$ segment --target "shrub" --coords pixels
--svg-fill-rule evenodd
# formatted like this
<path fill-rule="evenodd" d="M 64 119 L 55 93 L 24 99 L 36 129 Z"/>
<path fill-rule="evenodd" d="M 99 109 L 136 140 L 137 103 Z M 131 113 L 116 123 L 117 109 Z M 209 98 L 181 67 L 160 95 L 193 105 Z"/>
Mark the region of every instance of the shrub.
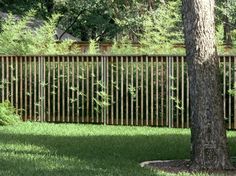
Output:
<path fill-rule="evenodd" d="M 100 50 L 99 52 L 99 47 L 97 42 L 94 40 L 90 40 L 89 43 L 89 47 L 87 52 L 85 53 L 87 54 L 94 55 L 99 54 Z"/>
<path fill-rule="evenodd" d="M 143 31 L 140 35 L 140 43 L 142 47 L 141 49 L 142 53 L 147 54 L 184 54 L 184 49 L 180 50 L 173 47 L 174 44 L 183 43 L 183 29 L 181 19 L 181 13 L 180 1 L 178 0 L 177 1 L 165 3 L 161 4 L 156 10 L 151 11 L 144 15 L 143 27 Z"/>
<path fill-rule="evenodd" d="M 3 126 L 16 124 L 20 122 L 21 120 L 20 116 L 16 114 L 15 109 L 11 104 L 9 101 L 4 101 L 6 102 L 0 103 L 0 126 Z"/>
<path fill-rule="evenodd" d="M 123 38 L 119 41 L 118 42 L 114 41 L 114 43 L 111 48 L 109 52 L 107 53 L 112 54 L 119 54 L 117 55 L 121 54 L 126 55 L 139 54 L 139 52 L 138 48 L 133 46 L 131 41 L 126 37 L 121 37 Z"/>
<path fill-rule="evenodd" d="M 54 54 L 70 54 L 79 51 L 71 51 L 70 47 L 74 41 L 69 40 L 63 41 L 59 43 L 55 38 L 57 22 L 60 16 L 59 14 L 54 14 L 51 18 L 46 21 L 42 22 L 42 24 L 34 27 L 30 27 L 35 19 L 34 20 L 35 15 L 35 11 L 30 11 L 23 18 L 18 19 L 10 13 L 7 18 L 3 20 L 2 24 L 2 28 L 0 34 L 0 55 L 39 55 L 43 54 L 44 55 L 49 54 L 53 55 Z"/>

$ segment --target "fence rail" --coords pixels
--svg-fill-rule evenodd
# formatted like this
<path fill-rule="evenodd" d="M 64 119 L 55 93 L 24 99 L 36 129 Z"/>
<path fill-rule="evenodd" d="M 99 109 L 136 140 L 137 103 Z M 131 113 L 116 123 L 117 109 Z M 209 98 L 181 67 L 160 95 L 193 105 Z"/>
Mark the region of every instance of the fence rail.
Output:
<path fill-rule="evenodd" d="M 24 120 L 55 122 L 88 123 L 96 123 L 122 125 L 136 125 L 159 126 L 188 128 L 190 123 L 189 92 L 189 85 L 186 65 L 184 56 L 105 56 L 0 56 L 0 65 L 1 69 L 0 74 L 1 82 L 0 89 L 1 101 L 9 100 L 15 107 Z M 224 112 L 224 116 L 228 129 L 236 129 L 236 97 L 229 94 L 229 90 L 234 89 L 234 82 L 236 82 L 236 57 L 232 56 L 220 56 L 222 77 L 222 95 Z"/>

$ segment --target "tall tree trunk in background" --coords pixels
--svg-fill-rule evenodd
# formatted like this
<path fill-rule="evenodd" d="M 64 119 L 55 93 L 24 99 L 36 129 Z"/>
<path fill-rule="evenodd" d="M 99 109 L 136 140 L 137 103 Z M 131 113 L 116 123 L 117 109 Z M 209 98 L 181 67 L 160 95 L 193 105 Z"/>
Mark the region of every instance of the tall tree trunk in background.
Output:
<path fill-rule="evenodd" d="M 81 25 L 80 28 L 80 35 L 81 41 L 89 41 L 88 30 L 86 27 Z"/>
<path fill-rule="evenodd" d="M 228 152 L 227 145 L 226 133 L 223 116 L 223 105 L 221 93 L 221 87 L 219 63 L 217 56 L 215 38 L 215 33 L 214 10 L 215 4 L 214 0 L 183 0 L 183 7 L 185 40 L 187 55 L 188 72 L 190 81 L 190 98 L 191 120 L 191 157 L 192 163 L 191 168 L 196 170 L 207 169 L 217 170 L 220 169 L 232 169 Z"/>
<path fill-rule="evenodd" d="M 224 30 L 224 43 L 227 45 L 231 46 L 232 44 L 231 27 L 230 29 L 229 19 L 225 14 L 224 16 L 224 26 L 223 24 Z"/>
<path fill-rule="evenodd" d="M 47 11 L 47 13 L 51 16 L 53 14 L 54 6 L 54 1 L 52 0 L 45 0 L 45 4 Z"/>
<path fill-rule="evenodd" d="M 227 14 L 228 4 L 228 0 L 225 0 L 226 5 L 225 10 L 226 11 L 223 17 L 223 21 L 224 35 L 224 43 L 227 45 L 232 45 L 232 41 L 231 30 L 229 18 Z"/>

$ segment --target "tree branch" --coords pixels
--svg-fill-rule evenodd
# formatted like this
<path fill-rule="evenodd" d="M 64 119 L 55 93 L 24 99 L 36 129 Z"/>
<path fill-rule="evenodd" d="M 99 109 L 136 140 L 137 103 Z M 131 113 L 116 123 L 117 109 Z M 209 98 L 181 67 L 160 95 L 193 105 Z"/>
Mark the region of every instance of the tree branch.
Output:
<path fill-rule="evenodd" d="M 61 40 L 61 39 L 67 32 L 72 26 L 73 28 L 73 26 L 76 22 L 81 14 L 84 13 L 85 9 L 83 10 L 81 10 L 74 20 L 65 30 L 59 37 L 59 40 Z"/>

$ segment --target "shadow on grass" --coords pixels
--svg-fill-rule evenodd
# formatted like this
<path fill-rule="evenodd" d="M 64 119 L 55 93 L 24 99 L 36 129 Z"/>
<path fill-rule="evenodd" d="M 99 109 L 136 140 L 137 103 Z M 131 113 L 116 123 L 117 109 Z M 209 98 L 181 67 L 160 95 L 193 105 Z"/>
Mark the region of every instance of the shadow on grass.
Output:
<path fill-rule="evenodd" d="M 155 171 L 139 168 L 139 162 L 158 159 L 184 159 L 189 158 L 190 149 L 189 136 L 177 134 L 175 135 L 156 135 L 118 136 L 76 136 L 72 137 L 68 136 L 61 136 L 31 135 L 0 133 L 0 175 L 22 175 L 26 176 L 31 175 L 80 175 L 84 176 L 105 175 L 118 175 L 131 176 L 156 175 Z"/>
<path fill-rule="evenodd" d="M 65 176 L 70 175 L 75 176 L 79 175 L 83 176 L 108 175 L 140 176 L 147 175 L 158 175 L 154 171 L 143 169 L 139 167 L 139 162 L 150 160 L 184 159 L 189 158 L 190 140 L 189 135 L 178 134 L 144 135 L 124 136 L 120 135 L 112 136 L 107 135 L 87 136 L 62 136 L 40 135 L 0 133 L 0 175 L 15 175 L 33 176 L 42 175 L 61 175 Z M 236 155 L 235 137 L 229 137 L 229 143 L 231 155 Z"/>

